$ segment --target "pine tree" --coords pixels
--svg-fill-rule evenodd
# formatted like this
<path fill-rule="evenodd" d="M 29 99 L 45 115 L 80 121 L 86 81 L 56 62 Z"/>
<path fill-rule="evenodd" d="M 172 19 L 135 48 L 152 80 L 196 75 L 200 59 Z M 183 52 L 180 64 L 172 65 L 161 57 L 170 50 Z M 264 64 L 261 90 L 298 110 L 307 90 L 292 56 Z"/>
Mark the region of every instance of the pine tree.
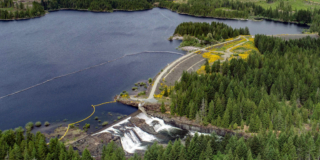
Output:
<path fill-rule="evenodd" d="M 248 153 L 247 148 L 247 147 L 244 141 L 244 140 L 243 136 L 242 139 L 241 137 L 237 143 L 237 146 L 235 151 L 236 155 L 238 155 L 240 159 L 242 158 L 246 158 L 247 156 L 247 151 Z"/>
<path fill-rule="evenodd" d="M 206 148 L 205 154 L 205 158 L 211 160 L 213 156 L 213 151 L 211 147 L 211 141 L 208 141 Z"/>
<path fill-rule="evenodd" d="M 215 118 L 214 115 L 214 103 L 212 100 L 209 104 L 208 118 L 208 122 L 209 120 L 210 122 Z"/>
<path fill-rule="evenodd" d="M 206 160 L 205 155 L 206 154 L 202 151 L 199 157 L 199 160 Z"/>
<path fill-rule="evenodd" d="M 165 158 L 166 159 L 170 159 L 170 153 L 172 149 L 173 148 L 172 143 L 170 140 L 164 152 Z"/>
<path fill-rule="evenodd" d="M 179 158 L 179 154 L 181 150 L 181 144 L 180 140 L 176 140 L 174 143 L 174 144 L 171 151 L 170 152 L 169 159 L 172 160 L 177 160 Z"/>
<path fill-rule="evenodd" d="M 220 98 L 218 98 L 215 107 L 216 105 L 215 117 L 219 117 L 217 116 L 223 117 L 224 109 L 224 108 L 221 102 Z"/>
<path fill-rule="evenodd" d="M 165 107 L 164 102 L 162 102 L 161 107 L 161 113 L 165 113 L 166 111 Z"/>
<path fill-rule="evenodd" d="M 253 160 L 252 154 L 250 149 L 248 149 L 247 156 L 247 160 Z"/>
<path fill-rule="evenodd" d="M 170 113 L 171 115 L 175 115 L 175 110 L 176 106 L 175 108 L 176 105 L 173 101 L 170 106 Z"/>
<path fill-rule="evenodd" d="M 41 138 L 38 145 L 38 153 L 37 153 L 40 160 L 42 160 L 46 159 L 47 155 L 47 144 L 45 142 L 44 138 Z"/>
<path fill-rule="evenodd" d="M 183 146 L 180 148 L 179 159 L 177 160 L 187 160 L 186 155 L 185 149 L 186 150 Z"/>
<path fill-rule="evenodd" d="M 227 128 L 228 127 L 230 123 L 229 124 L 230 115 L 229 117 L 230 113 L 229 115 L 229 110 L 227 109 L 224 114 L 221 125 L 222 127 Z"/>
<path fill-rule="evenodd" d="M 93 159 L 90 153 L 86 147 L 82 154 L 82 160 L 93 160 Z"/>
<path fill-rule="evenodd" d="M 24 150 L 23 159 L 26 160 L 31 160 L 31 159 L 28 152 L 27 145 Z"/>

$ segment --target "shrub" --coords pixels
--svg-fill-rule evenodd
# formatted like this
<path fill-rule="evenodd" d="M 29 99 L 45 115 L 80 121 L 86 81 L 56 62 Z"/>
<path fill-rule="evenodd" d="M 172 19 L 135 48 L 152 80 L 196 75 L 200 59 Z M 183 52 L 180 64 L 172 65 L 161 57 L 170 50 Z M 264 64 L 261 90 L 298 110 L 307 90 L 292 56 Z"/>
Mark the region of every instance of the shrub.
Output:
<path fill-rule="evenodd" d="M 145 93 L 147 92 L 143 91 L 139 93 L 138 96 L 145 95 L 147 94 Z"/>
<path fill-rule="evenodd" d="M 121 116 L 116 117 L 119 119 L 120 119 L 123 117 Z"/>
<path fill-rule="evenodd" d="M 65 122 L 69 120 L 65 119 L 62 121 Z"/>
<path fill-rule="evenodd" d="M 109 122 L 108 121 L 104 121 L 102 124 L 102 126 L 104 126 L 108 125 Z"/>
<path fill-rule="evenodd" d="M 97 115 L 95 118 L 95 120 L 98 120 L 99 119 Z"/>
<path fill-rule="evenodd" d="M 47 120 L 44 125 L 47 126 L 51 125 L 50 124 Z"/>
<path fill-rule="evenodd" d="M 35 124 L 36 127 L 40 127 L 41 126 L 41 122 L 39 121 L 38 120 Z"/>
<path fill-rule="evenodd" d="M 139 88 L 137 87 L 132 87 L 132 90 L 137 90 Z"/>
<path fill-rule="evenodd" d="M 13 131 L 18 132 L 24 132 L 24 130 L 21 126 L 14 129 L 16 130 Z"/>
<path fill-rule="evenodd" d="M 71 123 L 70 128 L 75 128 L 74 124 L 72 124 Z"/>
<path fill-rule="evenodd" d="M 86 123 L 83 127 L 83 129 L 86 133 L 88 130 L 89 127 L 90 129 L 90 124 Z"/>
<path fill-rule="evenodd" d="M 34 127 L 34 123 L 32 122 L 28 122 L 25 127 L 27 129 L 32 129 Z"/>
<path fill-rule="evenodd" d="M 148 81 L 151 85 L 152 82 L 152 79 L 150 78 L 149 77 Z"/>
<path fill-rule="evenodd" d="M 133 84 L 136 86 L 139 86 L 139 84 L 137 83 Z"/>
<path fill-rule="evenodd" d="M 167 39 L 170 41 L 173 41 L 173 36 L 171 36 Z"/>
<path fill-rule="evenodd" d="M 99 124 L 101 121 L 102 120 L 98 120 Z"/>

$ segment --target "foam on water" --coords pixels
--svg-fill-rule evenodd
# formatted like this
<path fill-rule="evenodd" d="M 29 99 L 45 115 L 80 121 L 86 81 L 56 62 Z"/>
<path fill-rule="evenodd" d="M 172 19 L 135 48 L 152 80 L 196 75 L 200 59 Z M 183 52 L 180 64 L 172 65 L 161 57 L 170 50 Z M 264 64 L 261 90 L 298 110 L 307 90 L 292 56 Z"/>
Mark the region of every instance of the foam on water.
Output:
<path fill-rule="evenodd" d="M 112 133 L 119 133 L 118 129 L 113 128 L 116 126 L 121 126 L 123 124 L 128 123 L 131 118 L 132 117 L 129 117 L 127 118 L 122 121 L 111 126 L 106 129 L 92 135 L 92 136 L 103 133 L 107 132 Z"/>
<path fill-rule="evenodd" d="M 175 127 L 165 124 L 163 120 L 162 119 L 153 117 L 149 118 L 146 114 L 142 113 L 139 114 L 135 117 L 142 119 L 144 119 L 148 125 L 153 127 L 154 128 L 156 132 L 158 132 L 162 130 L 166 130 L 169 131 L 171 129 L 177 129 L 182 130 L 179 128 Z M 152 122 L 154 121 L 158 121 L 159 123 L 160 124 L 153 125 Z"/>
<path fill-rule="evenodd" d="M 121 141 L 123 149 L 129 153 L 133 153 L 136 151 L 134 150 L 140 149 L 138 150 L 143 150 L 146 148 L 142 146 L 141 147 L 141 143 L 139 139 L 131 129 L 130 131 L 125 133 L 123 137 L 121 137 Z"/>
<path fill-rule="evenodd" d="M 147 142 L 151 142 L 157 139 L 156 138 L 156 137 L 152 135 L 147 133 L 148 132 L 145 132 L 138 127 L 135 127 L 133 128 L 134 130 L 139 136 L 141 140 Z"/>

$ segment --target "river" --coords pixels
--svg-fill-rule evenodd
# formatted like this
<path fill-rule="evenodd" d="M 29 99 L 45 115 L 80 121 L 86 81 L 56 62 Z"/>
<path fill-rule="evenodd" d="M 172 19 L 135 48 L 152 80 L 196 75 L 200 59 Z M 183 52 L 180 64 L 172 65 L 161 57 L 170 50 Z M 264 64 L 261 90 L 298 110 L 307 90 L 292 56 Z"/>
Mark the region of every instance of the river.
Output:
<path fill-rule="evenodd" d="M 52 123 L 60 123 L 65 119 L 69 119 L 65 123 L 77 121 L 90 115 L 92 111 L 91 104 L 97 104 L 112 100 L 114 96 L 124 90 L 130 90 L 136 82 L 153 77 L 169 63 L 180 57 L 182 55 L 162 52 L 152 53 L 143 53 L 130 56 L 93 68 L 51 80 L 50 79 L 74 72 L 130 54 L 148 51 L 168 51 L 185 53 L 176 49 L 181 41 L 170 42 L 166 39 L 173 34 L 176 26 L 182 22 L 206 22 L 217 21 L 225 23 L 235 28 L 244 27 L 249 27 L 251 34 L 294 34 L 301 33 L 303 29 L 308 27 L 299 25 L 268 21 L 248 21 L 224 20 L 209 18 L 200 18 L 178 14 L 165 9 L 155 8 L 151 10 L 131 12 L 98 13 L 78 11 L 63 11 L 51 12 L 43 17 L 29 20 L 0 22 L 0 98 L 0 124 L 1 130 L 23 126 L 30 121 L 48 121 Z M 136 109 L 122 104 L 114 103 L 98 107 L 94 116 L 84 123 L 91 123 L 94 127 L 98 124 L 93 118 L 97 115 L 101 121 L 114 121 L 118 115 L 127 115 L 133 113 Z M 35 85 L 37 86 L 7 97 L 2 97 Z M 108 116 L 110 111 L 114 116 Z"/>

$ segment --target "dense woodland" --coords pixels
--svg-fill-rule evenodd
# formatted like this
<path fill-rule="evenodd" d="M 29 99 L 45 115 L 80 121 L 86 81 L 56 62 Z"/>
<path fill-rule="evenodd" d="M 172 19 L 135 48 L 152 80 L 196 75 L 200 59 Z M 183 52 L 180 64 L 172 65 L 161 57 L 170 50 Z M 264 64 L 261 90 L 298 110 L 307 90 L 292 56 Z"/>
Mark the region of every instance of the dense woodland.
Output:
<path fill-rule="evenodd" d="M 320 10 L 314 9 L 314 11 L 306 10 L 294 10 L 290 5 L 286 5 L 282 2 L 276 9 L 266 9 L 252 2 L 244 2 L 228 0 L 190 0 L 186 3 L 175 3 L 171 1 L 166 1 L 162 0 L 159 5 L 161 7 L 167 8 L 180 13 L 184 13 L 192 15 L 201 16 L 213 17 L 228 18 L 242 18 L 246 19 L 250 16 L 255 16 L 269 19 L 280 20 L 285 22 L 294 21 L 301 23 L 311 23 L 312 15 L 320 14 Z"/>
<path fill-rule="evenodd" d="M 315 15 L 313 18 L 312 23 L 310 27 L 310 31 L 313 32 L 318 32 L 319 37 L 320 35 L 320 13 L 319 15 Z"/>
<path fill-rule="evenodd" d="M 41 4 L 43 5 L 45 10 L 56 10 L 61 8 L 76 9 L 87 9 L 93 11 L 112 11 L 113 9 L 126 10 L 138 10 L 151 9 L 152 7 L 151 0 L 42 0 Z"/>
<path fill-rule="evenodd" d="M 195 134 L 193 138 L 187 136 L 184 146 L 180 140 L 176 140 L 174 143 L 170 142 L 164 147 L 155 143 L 147 149 L 143 158 L 145 160 L 232 160 L 251 160 L 256 159 L 277 160 L 281 159 L 285 160 L 294 159 L 319 159 L 320 155 L 320 137 L 318 132 L 313 135 L 309 134 L 296 134 L 292 128 L 278 134 L 274 132 L 267 132 L 263 129 L 257 134 L 245 139 L 242 137 L 226 135 L 225 137 L 219 137 L 214 133 L 207 136 Z M 56 139 L 51 139 L 49 145 L 46 144 L 44 135 L 39 132 L 35 135 L 27 132 L 24 137 L 22 127 L 15 130 L 0 131 L 0 159 L 17 160 L 94 160 L 89 151 L 85 149 L 80 156 L 78 151 L 74 151 L 71 145 L 67 149 L 64 144 Z M 103 147 L 102 151 L 101 160 L 124 160 L 128 158 L 122 148 L 111 141 L 108 145 Z M 141 156 L 136 154 L 128 159 L 130 160 L 142 160 Z"/>
<path fill-rule="evenodd" d="M 175 30 L 174 34 L 178 34 L 182 36 L 187 35 L 196 37 L 201 40 L 211 41 L 214 40 L 226 39 L 239 36 L 240 35 L 250 35 L 249 29 L 247 27 L 244 29 L 242 28 L 238 29 L 234 29 L 231 27 L 223 23 L 216 22 L 212 22 L 211 24 L 204 22 L 203 23 L 199 22 L 185 22 L 180 24 L 179 24 Z"/>
<path fill-rule="evenodd" d="M 24 136 L 24 129 L 18 128 L 14 130 L 7 130 L 3 132 L 0 131 L 0 159 L 17 160 L 35 160 L 33 159 L 40 160 L 93 160 L 88 150 L 86 148 L 83 152 L 81 157 L 78 152 L 79 151 L 74 151 L 72 146 L 66 149 L 65 145 L 56 138 L 50 140 L 50 145 L 47 145 L 45 136 L 39 132 L 35 135 L 27 131 Z"/>
<path fill-rule="evenodd" d="M 21 19 L 37 17 L 44 15 L 45 13 L 43 6 L 39 3 L 38 2 L 34 2 L 32 3 L 33 7 L 32 8 L 24 7 L 25 6 L 21 3 L 17 3 L 16 6 L 13 4 L 12 0 L 8 1 L 1 2 L 0 8 L 13 7 L 15 7 L 15 10 L 15 11 L 0 10 L 0 19 Z"/>

